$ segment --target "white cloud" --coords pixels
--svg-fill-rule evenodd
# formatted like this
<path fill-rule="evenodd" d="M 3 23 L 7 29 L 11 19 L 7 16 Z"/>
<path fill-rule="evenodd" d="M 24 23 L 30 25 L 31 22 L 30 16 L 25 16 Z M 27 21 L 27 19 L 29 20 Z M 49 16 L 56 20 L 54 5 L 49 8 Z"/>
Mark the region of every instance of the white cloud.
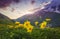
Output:
<path fill-rule="evenodd" d="M 12 19 L 15 19 L 24 15 L 33 13 L 34 12 L 38 10 L 40 10 L 44 8 L 44 6 L 50 3 L 50 0 L 48 3 L 44 3 L 46 2 L 42 3 L 39 7 L 33 5 L 33 6 L 29 4 L 31 3 L 26 4 L 24 3 L 12 4 L 10 5 L 12 6 L 7 7 L 5 10 L 1 9 L 0 8 L 0 12 L 4 14 Z M 12 9 L 13 7 L 14 11 L 12 13 Z M 36 7 L 37 7 L 37 8 L 36 9 Z"/>

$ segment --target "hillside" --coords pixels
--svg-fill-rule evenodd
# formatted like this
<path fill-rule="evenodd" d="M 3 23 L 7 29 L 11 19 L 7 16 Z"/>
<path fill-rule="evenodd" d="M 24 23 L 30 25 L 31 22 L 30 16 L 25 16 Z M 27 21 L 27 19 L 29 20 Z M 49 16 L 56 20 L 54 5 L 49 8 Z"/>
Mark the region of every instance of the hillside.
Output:
<path fill-rule="evenodd" d="M 51 19 L 50 24 L 53 26 L 60 26 L 60 14 L 59 13 L 51 12 L 39 11 L 37 12 L 35 12 L 35 14 L 26 15 L 17 19 L 17 21 L 23 22 L 27 20 L 31 21 L 33 23 L 36 21 L 40 22 L 40 23 L 44 21 L 46 18 L 50 18 Z"/>
<path fill-rule="evenodd" d="M 60 13 L 60 0 L 52 0 L 51 3 L 45 6 L 45 10 L 53 12 L 57 12 Z"/>
<path fill-rule="evenodd" d="M 53 27 L 60 26 L 60 0 L 52 0 L 51 3 L 46 5 L 44 9 L 36 11 L 36 12 L 33 13 L 35 14 L 31 14 L 25 15 L 15 20 L 22 22 L 22 23 L 27 20 L 31 21 L 32 23 L 32 24 L 36 21 L 40 22 L 40 23 L 46 19 L 46 18 L 50 18 L 51 20 L 49 24 Z"/>
<path fill-rule="evenodd" d="M 4 15 L 0 13 L 0 24 L 9 24 L 13 23 L 11 19 Z"/>

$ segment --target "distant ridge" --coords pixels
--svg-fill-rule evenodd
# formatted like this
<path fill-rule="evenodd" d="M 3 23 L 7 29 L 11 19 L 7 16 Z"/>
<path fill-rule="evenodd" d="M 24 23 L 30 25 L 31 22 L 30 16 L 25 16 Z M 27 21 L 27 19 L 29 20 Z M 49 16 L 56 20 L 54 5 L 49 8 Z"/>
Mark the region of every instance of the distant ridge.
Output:
<path fill-rule="evenodd" d="M 0 13 L 0 24 L 8 24 L 13 23 L 11 19 L 4 15 Z"/>
<path fill-rule="evenodd" d="M 27 20 L 31 21 L 31 22 L 33 25 L 35 21 L 37 21 L 41 23 L 42 22 L 47 18 L 50 18 L 51 20 L 49 24 L 50 25 L 52 26 L 50 27 L 58 27 L 59 26 L 60 28 L 60 0 L 52 0 L 52 2 L 50 4 L 46 5 L 44 9 L 36 11 L 34 14 L 28 14 L 21 17 L 15 20 L 21 22 L 22 23 Z"/>

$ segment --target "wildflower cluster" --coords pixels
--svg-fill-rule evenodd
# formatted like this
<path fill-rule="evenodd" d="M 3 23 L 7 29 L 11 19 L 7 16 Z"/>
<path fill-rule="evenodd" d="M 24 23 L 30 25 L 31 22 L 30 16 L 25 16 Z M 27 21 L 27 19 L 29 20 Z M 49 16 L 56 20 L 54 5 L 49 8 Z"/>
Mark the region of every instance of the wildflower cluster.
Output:
<path fill-rule="evenodd" d="M 42 22 L 35 21 L 35 25 L 34 25 L 29 21 L 28 20 L 23 23 L 19 22 L 16 21 L 15 23 L 11 24 L 0 24 L 0 39 L 60 39 L 60 28 L 59 27 L 55 28 L 46 27 L 50 25 L 48 25 L 49 23 L 48 22 L 52 19 L 46 19 Z"/>
<path fill-rule="evenodd" d="M 26 32 L 32 32 L 33 28 L 33 27 L 30 22 L 31 21 L 28 21 L 24 22 L 24 24 L 19 23 L 21 22 L 15 22 L 15 26 L 9 26 L 11 25 L 7 26 L 12 29 L 13 28 L 17 29 L 18 28 L 24 28 L 28 31 Z"/>
<path fill-rule="evenodd" d="M 28 21 L 26 21 L 22 24 L 19 22 L 15 22 L 15 25 L 17 26 L 9 26 L 9 28 L 24 28 L 28 31 L 26 32 L 32 32 L 32 31 L 34 27 L 35 26 L 31 25 L 30 21 L 26 20 Z M 39 24 L 39 22 L 37 20 L 35 23 L 36 26 L 40 26 L 40 29 L 42 29 L 46 28 L 47 24 L 47 21 L 50 21 L 50 19 L 46 19 L 46 21 L 43 21 L 43 22 Z"/>

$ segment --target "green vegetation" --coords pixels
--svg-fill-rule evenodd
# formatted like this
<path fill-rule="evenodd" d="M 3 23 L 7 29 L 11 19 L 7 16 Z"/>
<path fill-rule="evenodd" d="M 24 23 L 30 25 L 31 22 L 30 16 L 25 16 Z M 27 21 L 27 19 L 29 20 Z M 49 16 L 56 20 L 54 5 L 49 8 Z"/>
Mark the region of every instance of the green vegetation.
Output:
<path fill-rule="evenodd" d="M 0 15 L 1 17 L 0 17 L 0 39 L 60 39 L 60 27 L 56 27 L 56 28 L 50 28 L 48 27 L 48 28 L 45 28 L 46 27 L 46 21 L 43 21 L 41 26 L 43 26 L 43 27 L 40 27 L 44 29 L 41 29 L 37 27 L 32 27 L 32 25 L 30 25 L 30 22 L 28 21 L 27 22 L 24 22 L 24 24 L 21 24 L 22 23 L 16 22 L 16 23 L 13 23 L 10 19 L 2 15 L 2 16 Z M 37 24 L 38 24 L 38 22 L 35 22 L 35 25 L 39 26 Z M 30 28 L 28 29 L 28 33 L 26 28 Z M 26 27 L 27 25 L 29 25 L 29 27 Z M 22 26 L 25 26 L 26 28 L 24 28 Z M 50 19 L 46 19 L 46 20 L 50 20 Z M 26 25 L 26 24 L 28 24 Z M 44 26 L 43 25 L 44 25 Z"/>
<path fill-rule="evenodd" d="M 60 39 L 60 28 L 52 28 L 40 29 L 34 27 L 33 31 L 30 33 L 26 32 L 26 29 L 22 28 L 9 28 L 8 25 L 6 25 L 0 24 L 0 39 Z M 12 25 L 11 24 L 11 26 L 12 26 Z M 13 24 L 13 26 L 14 26 L 14 25 Z"/>

